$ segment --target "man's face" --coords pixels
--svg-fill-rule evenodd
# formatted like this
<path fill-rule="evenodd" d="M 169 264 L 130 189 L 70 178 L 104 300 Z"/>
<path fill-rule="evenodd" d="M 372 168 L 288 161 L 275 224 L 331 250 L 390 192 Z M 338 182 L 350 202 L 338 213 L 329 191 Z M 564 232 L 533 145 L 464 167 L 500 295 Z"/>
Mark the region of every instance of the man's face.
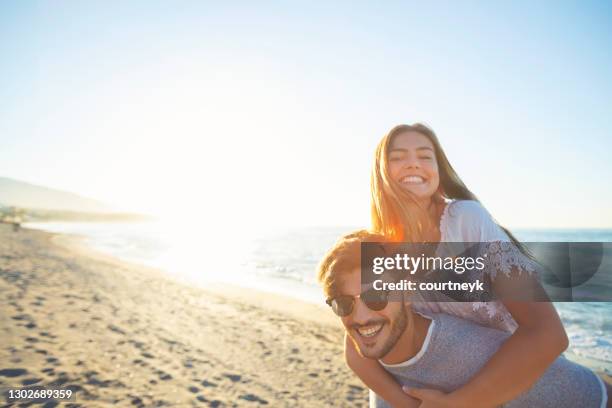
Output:
<path fill-rule="evenodd" d="M 352 312 L 348 315 L 340 318 L 347 332 L 361 355 L 368 358 L 381 359 L 391 351 L 407 327 L 407 313 L 402 301 L 390 301 L 385 308 L 379 311 L 375 311 L 368 308 L 361 298 L 355 298 Z M 337 285 L 337 295 L 344 295 L 355 296 L 362 293 L 360 269 L 358 269 L 341 277 Z"/>

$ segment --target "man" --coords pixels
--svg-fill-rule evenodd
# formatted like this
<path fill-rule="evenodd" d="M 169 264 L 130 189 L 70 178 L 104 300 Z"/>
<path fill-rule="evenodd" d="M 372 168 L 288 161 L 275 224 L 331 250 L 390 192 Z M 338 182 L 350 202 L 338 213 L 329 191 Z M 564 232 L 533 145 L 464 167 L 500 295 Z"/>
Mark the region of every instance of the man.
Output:
<path fill-rule="evenodd" d="M 354 344 L 357 351 L 364 357 L 378 360 L 383 366 L 399 383 L 412 389 L 411 394 L 419 399 L 426 396 L 417 388 L 426 388 L 435 395 L 427 395 L 427 402 L 433 402 L 438 398 L 441 403 L 435 406 L 452 406 L 452 402 L 445 398 L 446 394 L 458 388 L 479 371 L 510 334 L 502 331 L 477 325 L 469 321 L 443 314 L 422 315 L 413 311 L 408 296 L 404 293 L 395 293 L 393 297 L 384 292 L 373 290 L 370 285 L 361 283 L 360 252 L 361 242 L 382 241 L 382 237 L 359 230 L 342 238 L 325 257 L 319 266 L 318 279 L 323 286 L 328 304 L 341 319 L 348 337 Z M 600 379 L 588 369 L 560 357 L 549 368 L 532 388 L 504 406 L 511 407 L 537 406 L 542 407 L 605 407 L 607 398 L 606 387 Z M 386 396 L 394 406 L 419 406 L 419 400 L 406 401 L 406 396 L 382 392 L 391 388 L 384 378 L 379 383 L 370 385 Z M 388 403 L 370 392 L 370 406 L 389 407 Z"/>

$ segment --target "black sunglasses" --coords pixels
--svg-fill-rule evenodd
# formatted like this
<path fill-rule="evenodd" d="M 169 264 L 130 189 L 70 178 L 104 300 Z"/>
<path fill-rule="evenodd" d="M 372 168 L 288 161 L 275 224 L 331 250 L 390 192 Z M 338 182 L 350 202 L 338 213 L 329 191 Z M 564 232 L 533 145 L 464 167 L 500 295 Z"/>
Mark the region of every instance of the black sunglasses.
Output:
<path fill-rule="evenodd" d="M 338 316 L 342 317 L 347 316 L 352 313 L 355 303 L 355 298 L 360 298 L 368 308 L 374 311 L 379 311 L 385 308 L 388 303 L 388 291 L 369 289 L 361 294 L 353 296 L 349 295 L 342 295 L 332 298 L 327 298 L 326 302 Z"/>

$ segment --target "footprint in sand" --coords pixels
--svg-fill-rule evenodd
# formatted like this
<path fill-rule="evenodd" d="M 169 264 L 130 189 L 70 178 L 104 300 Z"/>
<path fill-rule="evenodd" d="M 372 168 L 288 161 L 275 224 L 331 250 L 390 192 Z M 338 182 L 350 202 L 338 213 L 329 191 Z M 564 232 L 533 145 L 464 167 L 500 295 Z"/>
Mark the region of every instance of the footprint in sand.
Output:
<path fill-rule="evenodd" d="M 224 376 L 229 379 L 233 382 L 237 382 L 241 380 L 242 376 L 241 375 L 225 373 Z"/>
<path fill-rule="evenodd" d="M 135 365 L 146 366 L 149 364 L 147 362 L 142 360 L 143 359 L 136 359 L 131 362 Z"/>
<path fill-rule="evenodd" d="M 22 380 L 22 385 L 26 386 L 36 384 L 42 381 L 42 378 L 30 378 Z"/>
<path fill-rule="evenodd" d="M 42 306 L 44 305 L 43 303 L 47 299 L 41 296 L 36 296 L 36 301 L 31 303 L 31 305 L 36 306 Z"/>
<path fill-rule="evenodd" d="M 164 373 L 159 375 L 159 379 L 163 381 L 167 381 L 172 379 L 172 377 L 171 375 L 167 373 Z"/>
<path fill-rule="evenodd" d="M 137 397 L 135 397 L 131 400 L 131 404 L 136 406 L 141 407 L 145 406 L 144 403 L 141 398 Z"/>
<path fill-rule="evenodd" d="M 219 400 L 213 400 L 209 402 L 209 407 L 214 408 L 220 407 L 222 404 L 223 403 Z"/>
<path fill-rule="evenodd" d="M 263 405 L 267 405 L 268 403 L 268 401 L 261 398 L 254 394 L 245 394 L 240 396 L 237 398 L 252 402 L 256 402 Z"/>
<path fill-rule="evenodd" d="M 49 363 L 53 365 L 58 366 L 60 365 L 60 363 L 58 359 L 54 357 L 49 357 L 45 360 Z"/>
<path fill-rule="evenodd" d="M 71 381 L 71 380 L 67 375 L 67 373 L 63 372 L 59 373 L 57 378 L 52 381 L 48 384 L 51 387 L 61 387 L 67 383 Z"/>
<path fill-rule="evenodd" d="M 42 408 L 54 408 L 58 406 L 59 406 L 59 402 L 56 400 L 50 400 L 46 402 L 42 405 Z"/>
<path fill-rule="evenodd" d="M 201 383 L 202 386 L 205 387 L 217 387 L 217 384 L 206 380 L 203 380 Z"/>
<path fill-rule="evenodd" d="M 124 330 L 119 327 L 111 324 L 107 326 L 109 330 L 122 335 L 125 335 L 126 333 Z"/>
<path fill-rule="evenodd" d="M 128 341 L 134 345 L 134 347 L 135 347 L 142 350 L 144 347 L 144 343 L 139 341 L 134 340 L 130 340 Z"/>
<path fill-rule="evenodd" d="M 42 372 L 50 376 L 51 376 L 55 375 L 54 368 L 45 368 L 40 371 Z"/>
<path fill-rule="evenodd" d="M 27 370 L 22 368 L 14 368 L 10 369 L 1 369 L 0 372 L 0 376 L 7 377 L 11 378 L 21 376 L 27 374 Z"/>
<path fill-rule="evenodd" d="M 354 385 L 349 385 L 349 392 L 361 392 L 365 391 L 365 388 L 360 386 Z"/>
<path fill-rule="evenodd" d="M 159 374 L 159 379 L 165 381 L 171 380 L 173 378 L 172 375 L 169 374 L 162 371 L 160 371 Z"/>

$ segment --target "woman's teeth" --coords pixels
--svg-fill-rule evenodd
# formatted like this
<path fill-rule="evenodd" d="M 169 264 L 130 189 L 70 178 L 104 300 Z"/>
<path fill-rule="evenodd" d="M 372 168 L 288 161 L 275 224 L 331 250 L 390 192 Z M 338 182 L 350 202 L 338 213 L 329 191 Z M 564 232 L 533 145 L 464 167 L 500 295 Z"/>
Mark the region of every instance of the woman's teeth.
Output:
<path fill-rule="evenodd" d="M 382 323 L 379 324 L 370 326 L 366 326 L 358 328 L 357 330 L 360 335 L 364 337 L 371 337 L 375 335 L 382 329 L 383 325 Z"/>
<path fill-rule="evenodd" d="M 401 179 L 401 183 L 406 184 L 421 184 L 425 182 L 424 178 L 419 176 L 407 176 Z"/>

